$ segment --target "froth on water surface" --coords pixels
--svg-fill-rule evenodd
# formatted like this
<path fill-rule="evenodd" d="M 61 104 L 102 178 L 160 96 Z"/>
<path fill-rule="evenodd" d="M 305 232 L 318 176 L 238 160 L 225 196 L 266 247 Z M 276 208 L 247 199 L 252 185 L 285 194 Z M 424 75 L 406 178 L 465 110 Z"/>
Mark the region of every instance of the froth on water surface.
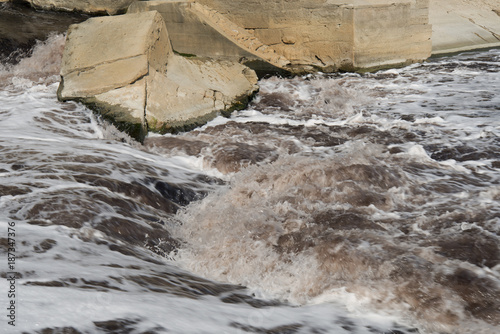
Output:
<path fill-rule="evenodd" d="M 188 133 L 160 136 L 151 134 L 143 146 L 121 134 L 77 103 L 59 103 L 56 98 L 58 64 L 65 36 L 55 35 L 35 47 L 31 57 L 1 68 L 2 88 L 0 95 L 0 222 L 16 222 L 16 233 L 19 300 L 19 333 L 94 333 L 99 332 L 158 333 L 496 333 L 500 324 L 500 177 L 500 143 L 498 51 L 461 56 L 363 76 L 355 74 L 306 76 L 289 79 L 271 78 L 260 81 L 261 92 L 248 108 Z M 8 241 L 3 237 L 0 242 L 2 255 L 7 249 Z"/>
<path fill-rule="evenodd" d="M 32 53 L 30 57 L 21 58 L 17 64 L 0 64 L 0 88 L 5 89 L 14 89 L 14 87 L 32 86 L 37 83 L 49 84 L 59 82 L 59 73 L 63 50 L 65 42 L 65 34 L 49 34 L 47 39 L 43 41 L 37 41 L 33 47 Z M 13 83 L 13 86 L 9 86 Z"/>
<path fill-rule="evenodd" d="M 498 167 L 500 156 L 500 120 L 497 113 L 499 82 L 498 52 L 492 51 L 478 58 L 468 55 L 362 76 L 352 74 L 284 79 L 272 78 L 261 82 L 261 91 L 249 110 L 241 112 L 228 121 L 219 120 L 201 130 L 171 139 L 152 138 L 150 144 L 162 155 L 173 151 L 201 157 L 207 167 L 214 167 L 230 176 L 230 185 L 189 206 L 176 215 L 184 224 L 174 228 L 174 236 L 185 242 L 175 257 L 183 267 L 213 279 L 246 285 L 260 293 L 297 304 L 315 303 L 327 299 L 341 299 L 352 293 L 362 308 L 390 310 L 431 332 L 468 333 L 494 333 L 500 324 L 500 191 Z M 190 152 L 183 149 L 187 143 L 195 143 L 196 150 Z M 172 147 L 161 149 L 162 139 Z"/>

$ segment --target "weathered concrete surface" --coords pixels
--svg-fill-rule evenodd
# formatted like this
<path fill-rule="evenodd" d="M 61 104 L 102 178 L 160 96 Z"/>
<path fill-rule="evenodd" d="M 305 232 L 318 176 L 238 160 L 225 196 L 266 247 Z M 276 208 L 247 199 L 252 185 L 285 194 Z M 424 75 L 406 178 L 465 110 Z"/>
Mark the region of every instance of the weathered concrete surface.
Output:
<path fill-rule="evenodd" d="M 432 38 L 432 54 L 444 54 L 491 47 L 500 47 L 500 0 L 430 0 L 430 9 L 429 14 L 433 29 Z"/>
<path fill-rule="evenodd" d="M 133 137 L 142 138 L 146 133 L 146 123 L 144 114 L 146 81 L 144 78 L 152 71 L 165 71 L 171 49 L 167 32 L 161 15 L 156 12 L 145 12 L 131 15 L 92 18 L 80 24 L 72 25 L 68 31 L 66 43 L 61 66 L 61 82 L 58 92 L 58 98 L 62 100 L 75 100 L 84 102 L 100 112 L 104 116 L 114 121 L 123 130 L 127 130 Z M 132 103 L 129 96 L 135 96 Z"/>
<path fill-rule="evenodd" d="M 149 130 L 163 132 L 183 128 L 188 128 L 206 121 L 218 111 L 225 111 L 246 106 L 245 101 L 258 89 L 256 73 L 240 63 L 224 60 L 215 60 L 204 58 L 187 58 L 174 54 L 162 16 L 156 11 L 151 11 L 117 16 L 92 18 L 80 24 L 71 26 L 68 32 L 61 68 L 61 81 L 57 96 L 61 100 L 74 100 L 83 102 L 141 142 Z"/>
<path fill-rule="evenodd" d="M 431 45 L 430 41 L 431 31 L 427 18 L 428 0 L 294 0 L 280 1 L 258 0 L 198 0 L 199 3 L 209 6 L 236 24 L 244 28 L 262 42 L 290 61 L 294 67 L 310 71 L 319 69 L 326 70 L 374 68 L 381 66 L 390 66 L 423 60 L 430 56 Z"/>
<path fill-rule="evenodd" d="M 246 106 L 248 98 L 258 90 L 257 77 L 254 71 L 243 65 L 236 62 L 203 58 L 187 58 L 175 55 L 170 57 L 167 68 L 166 75 L 156 72 L 149 76 L 147 95 L 146 118 L 151 130 L 162 132 L 168 131 L 173 128 L 188 127 L 198 124 L 202 124 L 214 116 L 216 111 L 230 111 L 234 109 L 240 109 Z"/>
<path fill-rule="evenodd" d="M 93 14 L 106 13 L 113 15 L 125 11 L 130 4 L 136 0 L 21 0 L 28 3 L 29 3 L 34 7 L 49 10 L 75 11 Z"/>
<path fill-rule="evenodd" d="M 353 63 L 355 68 L 376 68 L 388 65 L 409 63 L 426 59 L 430 56 L 431 42 L 431 27 L 428 23 L 428 0 L 402 1 L 357 1 L 353 2 L 353 17 L 354 48 Z"/>
<path fill-rule="evenodd" d="M 140 56 L 146 56 L 149 65 L 160 71 L 164 71 L 166 67 L 166 60 L 171 49 L 168 35 L 161 16 L 156 12 L 146 12 L 133 15 L 124 15 L 112 17 L 102 17 L 92 18 L 80 24 L 72 25 L 68 31 L 68 36 L 66 42 L 66 49 L 63 56 L 61 73 L 63 76 L 71 72 L 80 71 L 100 65 L 124 60 Z"/>
<path fill-rule="evenodd" d="M 290 63 L 285 57 L 279 55 L 270 47 L 265 45 L 254 36 L 241 27 L 231 22 L 216 11 L 211 9 L 192 0 L 176 0 L 172 1 L 139 1 L 132 3 L 127 12 L 132 13 L 154 10 L 158 11 L 163 17 L 166 24 L 174 51 L 181 54 L 200 56 L 241 62 L 256 70 L 261 69 L 268 72 L 279 71 L 279 69 L 286 69 Z"/>

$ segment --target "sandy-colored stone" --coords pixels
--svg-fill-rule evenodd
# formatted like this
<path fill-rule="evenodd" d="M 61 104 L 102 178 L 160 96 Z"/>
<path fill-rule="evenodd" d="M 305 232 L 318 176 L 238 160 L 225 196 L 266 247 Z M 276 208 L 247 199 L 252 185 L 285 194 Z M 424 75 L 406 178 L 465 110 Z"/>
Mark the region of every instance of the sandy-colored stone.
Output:
<path fill-rule="evenodd" d="M 290 62 L 282 56 L 278 55 L 273 49 L 261 42 L 254 36 L 241 27 L 233 23 L 216 11 L 190 0 L 180 0 L 176 1 L 136 1 L 129 8 L 128 13 L 136 13 L 145 11 L 156 10 L 162 15 L 167 27 L 173 48 L 176 53 L 201 57 L 209 57 L 246 63 L 251 68 L 254 61 L 268 64 L 267 68 L 270 72 L 274 66 L 285 70 Z M 262 64 L 260 66 L 265 68 L 266 66 Z"/>
<path fill-rule="evenodd" d="M 146 101 L 146 79 L 144 78 L 132 84 L 125 87 L 117 88 L 95 96 L 96 100 L 101 101 L 110 105 L 118 107 L 125 110 L 129 118 L 129 122 L 136 123 L 145 123 L 144 113 Z"/>
<path fill-rule="evenodd" d="M 187 121 L 195 119 L 211 113 L 215 111 L 213 97 L 206 94 L 206 89 L 195 85 L 191 86 L 181 85 L 165 75 L 156 72 L 148 77 L 148 90 L 146 112 L 146 117 L 150 130 L 157 131 L 167 130 L 170 128 L 182 126 Z"/>
<path fill-rule="evenodd" d="M 162 132 L 177 127 L 189 126 L 191 124 L 202 123 L 213 117 L 217 111 L 226 111 L 236 108 L 244 107 L 246 100 L 258 89 L 256 73 L 245 66 L 231 61 L 194 58 L 188 58 L 174 55 L 169 58 L 166 74 L 155 72 L 148 77 L 146 116 L 149 128 L 154 131 Z"/>
<path fill-rule="evenodd" d="M 293 68 L 306 71 L 323 70 L 374 68 L 382 66 L 391 66 L 423 60 L 430 56 L 430 42 L 431 32 L 427 17 L 428 0 L 291 0 L 283 1 L 261 0 L 197 0 L 197 2 L 212 8 L 259 39 L 264 45 L 269 47 L 279 55 L 290 61 Z"/>
<path fill-rule="evenodd" d="M 375 68 L 387 65 L 410 63 L 426 59 L 430 56 L 431 46 L 431 27 L 428 23 L 426 11 L 421 11 L 417 7 L 424 7 L 428 0 L 418 0 L 414 2 L 401 1 L 390 4 L 381 1 L 377 4 L 371 1 L 366 5 L 361 2 L 353 8 L 354 14 L 354 68 Z"/>
<path fill-rule="evenodd" d="M 68 73 L 63 76 L 63 89 L 60 95 L 65 99 L 88 97 L 106 92 L 112 89 L 123 87 L 143 77 L 148 74 L 148 60 L 146 55 L 134 56 L 136 57 L 122 59 L 109 63 L 103 63 L 82 71 L 77 70 Z"/>
<path fill-rule="evenodd" d="M 60 99 L 81 101 L 115 124 L 119 129 L 125 131 L 138 140 L 142 140 L 148 130 L 163 131 L 188 127 L 207 121 L 219 111 L 228 111 L 234 108 L 243 108 L 247 99 L 258 89 L 255 71 L 235 61 L 206 58 L 187 58 L 173 53 L 162 16 L 156 10 L 118 16 L 93 18 L 81 24 L 72 26 L 69 32 L 64 52 L 61 73 L 62 78 L 58 93 Z"/>
<path fill-rule="evenodd" d="M 156 12 L 151 11 L 137 14 L 108 17 L 96 17 L 79 24 L 70 26 L 67 35 L 66 45 L 62 60 L 61 75 L 65 75 L 76 70 L 81 71 L 95 66 L 141 55 L 147 55 L 150 65 L 161 71 L 165 69 L 167 57 L 171 49 L 167 31 L 160 15 Z"/>
<path fill-rule="evenodd" d="M 35 7 L 50 10 L 54 9 L 66 11 L 76 11 L 94 14 L 99 13 L 106 13 L 112 15 L 125 11 L 130 4 L 136 0 L 25 0 Z"/>
<path fill-rule="evenodd" d="M 429 18 L 432 25 L 432 54 L 444 54 L 491 47 L 500 47 L 500 1 L 496 0 L 430 0 Z"/>

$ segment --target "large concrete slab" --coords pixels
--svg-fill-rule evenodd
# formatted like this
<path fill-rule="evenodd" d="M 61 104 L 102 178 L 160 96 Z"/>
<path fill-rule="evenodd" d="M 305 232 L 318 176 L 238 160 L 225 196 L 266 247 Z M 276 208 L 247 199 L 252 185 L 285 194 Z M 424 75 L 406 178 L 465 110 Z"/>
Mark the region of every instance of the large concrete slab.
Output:
<path fill-rule="evenodd" d="M 430 0 L 429 18 L 432 25 L 432 54 L 444 54 L 491 47 L 500 47 L 500 0 Z"/>
<path fill-rule="evenodd" d="M 263 43 L 269 46 L 279 54 L 289 60 L 294 68 L 302 68 L 306 71 L 324 70 L 329 71 L 340 69 L 352 70 L 393 66 L 423 60 L 430 56 L 431 46 L 430 42 L 431 32 L 428 22 L 428 0 L 294 0 L 280 1 L 258 0 L 198 0 L 197 2 L 211 7 L 258 38 Z"/>
<path fill-rule="evenodd" d="M 96 66 L 142 55 L 147 56 L 149 63 L 160 71 L 166 67 L 166 60 L 171 48 L 166 28 L 160 15 L 156 12 L 151 11 L 129 15 L 124 15 L 109 17 L 96 17 L 79 24 L 70 26 L 67 35 L 66 44 L 61 67 L 61 76 L 74 71 L 85 71 Z"/>
<path fill-rule="evenodd" d="M 92 18 L 81 24 L 70 27 L 64 52 L 61 73 L 62 78 L 58 93 L 59 99 L 81 101 L 136 139 L 143 140 L 148 130 L 162 132 L 193 127 L 207 121 L 219 112 L 229 111 L 246 106 L 246 101 L 258 88 L 256 75 L 254 71 L 236 61 L 198 57 L 184 57 L 173 52 L 162 16 L 156 11 L 146 11 L 117 16 Z"/>
<path fill-rule="evenodd" d="M 119 129 L 127 132 L 135 138 L 141 140 L 147 133 L 145 116 L 146 98 L 146 78 L 150 72 L 165 72 L 167 66 L 168 58 L 172 51 L 166 28 L 161 15 L 157 12 L 152 11 L 141 13 L 108 17 L 96 17 L 79 24 L 71 26 L 67 34 L 67 39 L 63 55 L 61 70 L 61 81 L 58 91 L 58 99 L 63 100 L 74 100 L 83 102 L 114 123 Z"/>
<path fill-rule="evenodd" d="M 282 69 L 286 70 L 290 62 L 284 57 L 279 55 L 270 47 L 259 41 L 257 37 L 251 34 L 243 28 L 235 24 L 215 10 L 200 4 L 192 0 L 166 0 L 162 1 L 136 1 L 129 8 L 128 13 L 135 13 L 153 10 L 158 11 L 163 17 L 166 24 L 174 51 L 182 55 L 202 57 L 208 57 L 239 62 L 243 63 L 254 69 L 272 72 L 278 72 Z"/>
<path fill-rule="evenodd" d="M 222 112 L 245 107 L 248 98 L 258 90 L 257 77 L 254 71 L 243 65 L 236 62 L 206 58 L 187 58 L 173 54 L 169 59 L 166 74 L 154 72 L 148 78 L 146 117 L 150 131 L 165 132 L 178 128 L 188 128 L 204 123 L 215 116 L 216 112 Z"/>

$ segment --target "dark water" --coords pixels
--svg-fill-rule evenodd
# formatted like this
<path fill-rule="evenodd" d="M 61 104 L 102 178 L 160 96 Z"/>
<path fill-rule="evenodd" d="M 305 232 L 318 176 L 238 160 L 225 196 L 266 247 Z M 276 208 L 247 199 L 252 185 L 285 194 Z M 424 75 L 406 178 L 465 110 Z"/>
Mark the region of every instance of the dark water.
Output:
<path fill-rule="evenodd" d="M 19 2 L 0 2 L 0 62 L 13 64 L 18 62 L 24 57 L 29 56 L 33 48 L 37 41 L 44 40 L 50 35 L 56 33 L 64 33 L 70 24 L 81 22 L 89 17 L 85 15 L 66 13 L 57 13 L 46 11 L 31 9 L 29 5 Z"/>
<path fill-rule="evenodd" d="M 0 74 L 0 212 L 2 277 L 8 277 L 8 223 L 15 227 L 16 327 L 9 326 L 4 315 L 0 328 L 6 333 L 485 333 L 497 333 L 500 323 L 500 113 L 500 51 L 471 53 L 373 74 L 314 75 L 289 79 L 269 78 L 260 82 L 261 92 L 248 108 L 227 118 L 218 118 L 202 128 L 185 134 L 161 136 L 151 134 L 142 147 L 100 120 L 80 104 L 57 102 L 58 69 L 65 36 L 53 34 L 46 43 L 38 43 L 31 55 L 15 65 L 3 65 Z M 5 296 L 10 283 L 3 278 L 0 286 Z"/>

